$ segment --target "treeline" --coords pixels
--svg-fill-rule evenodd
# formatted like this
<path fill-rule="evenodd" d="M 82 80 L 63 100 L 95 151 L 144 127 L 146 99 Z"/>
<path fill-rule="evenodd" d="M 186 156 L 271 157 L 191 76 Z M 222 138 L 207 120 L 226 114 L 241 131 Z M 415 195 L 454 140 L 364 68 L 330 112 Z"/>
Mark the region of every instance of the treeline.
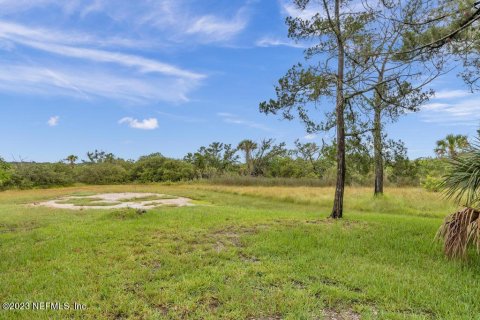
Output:
<path fill-rule="evenodd" d="M 87 153 L 87 159 L 77 163 L 78 157 L 71 155 L 56 163 L 14 162 L 10 163 L 0 160 L 0 185 L 3 189 L 10 188 L 43 188 L 55 186 L 68 186 L 76 184 L 110 184 L 172 182 L 199 180 L 207 180 L 215 183 L 238 184 L 263 184 L 334 185 L 336 164 L 335 157 L 336 143 L 329 144 L 303 143 L 297 140 L 293 149 L 287 149 L 285 143 L 276 143 L 272 138 L 257 142 L 245 139 L 236 146 L 218 142 L 200 148 L 195 152 L 189 153 L 182 159 L 172 159 L 157 153 L 144 156 L 135 161 L 122 159 L 112 154 L 97 150 Z M 412 160 L 407 158 L 405 145 L 401 142 L 390 141 L 384 155 L 386 167 L 385 179 L 387 183 L 400 186 L 417 186 L 422 185 L 433 190 L 439 177 L 443 174 L 445 163 L 442 159 L 433 158 Z M 348 185 L 371 185 L 374 178 L 374 161 L 368 141 L 363 142 L 353 138 L 347 141 L 347 156 L 348 160 L 347 181 Z"/>

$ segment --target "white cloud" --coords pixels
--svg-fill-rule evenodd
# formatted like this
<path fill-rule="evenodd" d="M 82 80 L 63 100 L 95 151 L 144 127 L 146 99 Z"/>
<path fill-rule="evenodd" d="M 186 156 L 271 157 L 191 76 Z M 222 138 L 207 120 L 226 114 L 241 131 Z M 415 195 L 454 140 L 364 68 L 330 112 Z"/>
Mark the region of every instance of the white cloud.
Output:
<path fill-rule="evenodd" d="M 66 15 L 78 14 L 83 19 L 92 14 L 101 13 L 117 23 L 127 24 L 134 28 L 142 28 L 146 26 L 152 26 L 167 31 L 169 37 L 180 38 L 187 36 L 191 38 L 198 37 L 201 42 L 217 42 L 229 40 L 245 29 L 249 19 L 248 8 L 254 1 L 246 0 L 245 5 L 241 7 L 233 14 L 216 14 L 202 10 L 205 7 L 201 1 L 195 3 L 185 0 L 139 1 L 91 0 L 70 0 L 66 1 L 50 0 L 0 0 L 1 11 L 0 16 L 15 13 L 19 13 L 40 8 L 58 9 Z"/>
<path fill-rule="evenodd" d="M 166 75 L 194 79 L 201 79 L 205 77 L 205 75 L 181 69 L 174 66 L 153 60 L 133 55 L 111 52 L 101 50 L 80 48 L 60 45 L 46 44 L 35 42 L 28 42 L 27 44 L 35 48 L 62 55 L 78 58 L 101 62 L 115 63 L 129 67 L 136 67 L 141 72 L 147 73 L 154 72 Z"/>
<path fill-rule="evenodd" d="M 89 99 L 97 97 L 116 99 L 129 102 L 154 102 L 158 101 L 181 102 L 189 101 L 189 94 L 201 85 L 207 77 L 205 73 L 194 71 L 168 62 L 157 52 L 141 51 L 146 48 L 177 46 L 182 43 L 189 44 L 229 41 L 244 30 L 248 24 L 250 0 L 246 0 L 245 5 L 230 12 L 214 12 L 205 10 L 205 6 L 185 0 L 140 1 L 86 0 L 57 1 L 52 0 L 0 0 L 0 17 L 22 17 L 22 12 L 32 13 L 36 10 L 48 10 L 54 16 L 65 19 L 90 19 L 89 15 L 98 14 L 113 27 L 100 30 L 89 30 L 90 23 L 77 23 L 82 29 L 56 28 L 49 22 L 49 28 L 41 24 L 31 25 L 0 19 L 0 51 L 8 52 L 7 59 L 0 61 L 0 90 L 24 94 L 65 95 Z M 32 54 L 27 48 L 41 51 Z M 133 32 L 135 39 L 129 38 Z"/>
<path fill-rule="evenodd" d="M 101 39 L 85 34 L 74 33 L 70 34 L 55 30 L 30 28 L 19 24 L 7 23 L 0 20 L 0 42 L 7 45 L 0 45 L 0 49 L 12 51 L 12 43 L 30 47 L 35 49 L 69 58 L 75 58 L 81 60 L 82 64 L 69 63 L 69 67 L 61 67 L 62 60 L 57 58 L 46 61 L 37 62 L 29 58 L 20 60 L 15 63 L 11 61 L 0 61 L 0 90 L 29 94 L 67 95 L 89 99 L 93 97 L 99 97 L 126 100 L 132 102 L 154 102 L 160 100 L 175 102 L 183 102 L 188 101 L 188 94 L 194 89 L 198 87 L 206 75 L 138 55 L 128 54 L 93 48 L 86 48 L 78 46 L 114 45 L 117 49 L 119 45 L 115 39 Z M 117 68 L 111 68 L 108 64 L 115 64 Z M 130 45 L 127 40 L 123 42 L 126 46 Z"/>
<path fill-rule="evenodd" d="M 434 98 L 437 99 L 442 99 L 461 98 L 471 96 L 472 94 L 471 92 L 464 90 L 440 90 L 442 91 L 435 92 L 435 94 Z"/>
<path fill-rule="evenodd" d="M 48 121 L 47 122 L 47 123 L 50 127 L 57 126 L 59 122 L 60 117 L 58 116 L 54 116 L 50 117 Z"/>
<path fill-rule="evenodd" d="M 327 18 L 327 13 L 325 12 L 323 4 L 319 1 L 310 1 L 306 8 L 303 10 L 297 8 L 297 6 L 292 3 L 288 0 L 279 0 L 280 5 L 282 14 L 286 16 L 290 16 L 296 18 L 300 18 L 304 20 L 309 20 L 318 13 L 321 18 Z M 346 1 L 343 5 L 344 5 L 343 12 L 348 13 L 355 13 L 365 11 L 365 6 L 363 2 L 359 0 L 355 0 L 350 2 Z M 371 0 L 367 3 L 369 7 L 374 8 L 378 5 L 377 1 Z M 333 7 L 331 7 L 331 14 L 333 11 Z"/>
<path fill-rule="evenodd" d="M 20 24 L 0 20 L 0 38 L 14 40 L 18 42 L 29 41 L 35 41 L 45 43 L 56 43 L 82 45 L 97 46 L 113 46 L 129 48 L 137 48 L 152 47 L 152 42 L 142 41 L 125 37 L 117 37 L 117 36 L 105 38 L 98 37 L 88 33 L 69 31 L 69 33 L 48 28 L 42 28 L 27 26 Z"/>
<path fill-rule="evenodd" d="M 99 62 L 114 63 L 128 67 L 135 67 L 141 72 L 147 73 L 154 72 L 170 76 L 180 77 L 194 79 L 203 79 L 205 75 L 182 69 L 172 65 L 134 55 L 96 49 L 84 48 L 76 46 L 67 45 L 63 43 L 70 43 L 91 44 L 96 42 L 92 38 L 87 36 L 83 37 L 79 35 L 71 36 L 50 30 L 29 28 L 16 24 L 4 23 L 0 21 L 0 38 L 25 45 L 36 49 L 60 55 Z"/>
<path fill-rule="evenodd" d="M 451 125 L 471 125 L 478 126 L 480 123 L 480 96 L 476 95 L 474 98 L 468 99 L 458 99 L 452 102 L 446 102 L 430 103 L 423 106 L 420 114 L 424 122 Z"/>
<path fill-rule="evenodd" d="M 246 1 L 246 4 L 238 9 L 234 14 L 229 14 L 221 15 L 209 13 L 199 13 L 188 6 L 181 0 L 164 0 L 155 6 L 151 6 L 145 14 L 137 20 L 144 24 L 148 24 L 162 30 L 168 30 L 171 35 L 176 42 L 183 42 L 187 37 L 190 42 L 193 39 L 203 43 L 226 42 L 231 40 L 245 29 L 248 24 L 249 20 L 248 8 L 251 1 Z"/>
<path fill-rule="evenodd" d="M 88 99 L 97 97 L 111 99 L 138 104 L 158 101 L 185 102 L 189 101 L 188 94 L 199 85 L 199 81 L 179 78 L 138 76 L 114 71 L 103 70 L 94 67 L 90 68 L 84 67 L 82 71 L 75 68 L 63 68 L 59 66 L 53 66 L 49 67 L 14 65 L 0 62 L 0 90 L 25 94 L 58 95 L 65 95 L 77 98 Z"/>
<path fill-rule="evenodd" d="M 119 119 L 119 124 L 127 124 L 129 127 L 137 129 L 148 130 L 152 130 L 158 128 L 158 122 L 156 118 L 151 118 L 140 121 L 136 119 L 129 117 L 125 117 L 120 120 Z"/>
<path fill-rule="evenodd" d="M 298 9 L 295 5 L 290 2 L 288 2 L 285 0 L 280 0 L 281 10 L 284 15 L 302 19 L 306 20 L 310 19 L 319 12 L 318 8 L 320 7 L 318 5 L 317 8 L 312 8 L 312 6 L 307 7 L 303 10 Z"/>
<path fill-rule="evenodd" d="M 262 130 L 265 131 L 272 131 L 272 129 L 262 124 L 252 121 L 244 119 L 235 114 L 220 112 L 222 113 L 217 113 L 218 116 L 222 118 L 223 122 L 227 123 L 240 125 L 249 127 Z"/>
<path fill-rule="evenodd" d="M 65 5 L 54 4 L 63 8 L 63 12 L 78 12 L 80 16 L 84 18 L 91 14 L 98 13 L 104 13 L 114 21 L 129 24 L 136 28 L 153 27 L 168 32 L 167 38 L 176 42 L 180 39 L 185 37 L 196 38 L 201 42 L 218 42 L 230 40 L 244 29 L 248 23 L 248 17 L 247 10 L 248 6 L 251 1 L 247 1 L 245 6 L 241 7 L 232 15 L 220 15 L 209 12 L 199 12 L 199 8 L 193 5 L 190 1 L 184 0 L 140 1 L 128 1 L 122 2 L 110 0 L 95 0 L 91 1 L 85 0 L 80 4 L 72 5 L 67 9 Z M 43 5 L 53 5 L 52 1 L 47 1 L 43 0 Z M 199 0 L 197 5 L 203 4 Z"/>
<path fill-rule="evenodd" d="M 308 134 L 304 136 L 304 139 L 307 140 L 313 140 L 318 136 L 315 134 Z"/>
<path fill-rule="evenodd" d="M 225 41 L 232 38 L 242 31 L 246 27 L 248 20 L 240 11 L 233 19 L 222 19 L 212 15 L 208 15 L 202 16 L 194 20 L 192 24 L 184 31 L 188 34 L 196 34 L 201 35 L 203 39 L 207 39 L 209 42 L 218 41 Z"/>
<path fill-rule="evenodd" d="M 267 47 L 284 46 L 296 48 L 306 48 L 306 46 L 302 44 L 287 40 L 282 40 L 277 38 L 269 37 L 264 37 L 256 41 L 256 45 L 260 47 Z"/>

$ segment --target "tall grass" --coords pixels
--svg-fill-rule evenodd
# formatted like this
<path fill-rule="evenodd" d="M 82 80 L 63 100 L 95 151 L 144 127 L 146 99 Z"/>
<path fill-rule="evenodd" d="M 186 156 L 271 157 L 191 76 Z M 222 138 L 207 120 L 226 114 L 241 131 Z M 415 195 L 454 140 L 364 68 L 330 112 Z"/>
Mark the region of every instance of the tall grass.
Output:
<path fill-rule="evenodd" d="M 234 186 L 299 186 L 320 187 L 333 186 L 335 183 L 335 181 L 331 179 L 305 178 L 276 178 L 262 177 L 240 176 L 221 176 L 217 177 L 202 181 L 209 184 L 219 185 Z"/>

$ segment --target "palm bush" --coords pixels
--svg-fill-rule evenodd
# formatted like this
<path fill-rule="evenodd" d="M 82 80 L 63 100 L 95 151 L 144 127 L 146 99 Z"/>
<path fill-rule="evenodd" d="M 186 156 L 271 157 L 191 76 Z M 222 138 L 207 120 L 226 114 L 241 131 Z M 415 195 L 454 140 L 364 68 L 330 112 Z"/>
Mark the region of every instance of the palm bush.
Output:
<path fill-rule="evenodd" d="M 446 256 L 453 258 L 458 257 L 465 258 L 469 246 L 475 246 L 480 254 L 480 145 L 477 140 L 477 143 L 470 146 L 467 151 L 450 159 L 450 167 L 445 176 L 441 184 L 446 196 L 452 199 L 464 208 L 447 217 L 437 234 L 437 237 L 443 239 L 444 249 Z"/>

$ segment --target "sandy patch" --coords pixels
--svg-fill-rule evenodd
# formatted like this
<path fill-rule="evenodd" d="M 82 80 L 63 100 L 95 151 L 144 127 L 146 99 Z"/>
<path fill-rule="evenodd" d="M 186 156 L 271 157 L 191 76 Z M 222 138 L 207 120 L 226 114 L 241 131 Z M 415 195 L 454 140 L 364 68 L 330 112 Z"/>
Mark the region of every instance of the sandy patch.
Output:
<path fill-rule="evenodd" d="M 190 198 L 177 197 L 163 194 L 151 193 L 106 193 L 104 194 L 98 194 L 87 196 L 68 196 L 43 202 L 38 202 L 31 205 L 36 206 L 43 206 L 53 208 L 77 210 L 94 209 L 116 209 L 123 208 L 146 209 L 151 209 L 160 206 L 175 206 L 179 207 L 186 206 L 193 206 Z M 90 203 L 87 205 L 80 205 L 67 202 L 77 202 L 83 200 Z M 146 197 L 151 197 L 147 200 L 143 201 Z M 150 199 L 157 197 L 159 199 Z"/>

